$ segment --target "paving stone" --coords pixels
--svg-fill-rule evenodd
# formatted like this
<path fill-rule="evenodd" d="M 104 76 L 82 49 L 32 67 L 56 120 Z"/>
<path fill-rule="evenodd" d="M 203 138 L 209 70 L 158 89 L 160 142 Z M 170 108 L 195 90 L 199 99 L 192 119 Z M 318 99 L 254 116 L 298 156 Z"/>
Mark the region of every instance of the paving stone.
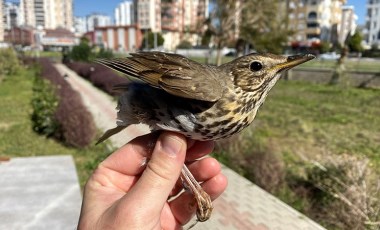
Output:
<path fill-rule="evenodd" d="M 0 162 L 0 229 L 10 229 L 14 230 L 21 229 L 27 230 L 54 229 L 75 229 L 77 224 L 80 211 L 81 199 L 81 194 L 74 162 L 71 156 L 45 156 L 42 157 L 12 158 L 9 162 Z"/>

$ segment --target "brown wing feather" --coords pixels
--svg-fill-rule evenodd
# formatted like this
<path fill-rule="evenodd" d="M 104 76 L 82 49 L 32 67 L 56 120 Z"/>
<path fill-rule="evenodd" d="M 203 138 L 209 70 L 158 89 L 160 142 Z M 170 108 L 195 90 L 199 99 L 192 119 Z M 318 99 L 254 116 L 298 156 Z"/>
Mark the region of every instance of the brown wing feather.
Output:
<path fill-rule="evenodd" d="M 223 89 L 222 79 L 218 79 L 216 71 L 213 67 L 203 65 L 188 59 L 180 55 L 158 52 L 140 52 L 138 53 L 131 54 L 132 57 L 111 59 L 99 59 L 97 62 L 113 69 L 140 79 L 154 87 L 160 88 L 171 94 L 182 97 L 212 102 L 221 98 Z"/>

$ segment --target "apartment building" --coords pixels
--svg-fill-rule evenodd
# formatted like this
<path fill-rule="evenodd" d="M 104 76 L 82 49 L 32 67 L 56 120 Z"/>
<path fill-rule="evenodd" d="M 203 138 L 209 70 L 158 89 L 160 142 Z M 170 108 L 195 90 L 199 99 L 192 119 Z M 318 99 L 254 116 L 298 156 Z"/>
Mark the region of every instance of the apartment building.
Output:
<path fill-rule="evenodd" d="M 87 32 L 87 28 L 86 17 L 74 17 L 74 29 L 75 33 L 79 36 Z"/>
<path fill-rule="evenodd" d="M 358 20 L 358 16 L 356 15 L 354 10 L 354 6 L 343 6 L 342 9 L 342 17 L 341 22 L 339 26 L 338 39 L 339 43 L 342 45 L 344 44 L 348 36 L 349 35 L 353 35 L 356 30 L 357 26 L 356 20 L 357 21 Z"/>
<path fill-rule="evenodd" d="M 29 26 L 35 26 L 36 24 L 35 14 L 34 7 L 34 0 L 20 0 L 20 10 L 22 13 L 23 20 L 22 20 L 24 25 Z"/>
<path fill-rule="evenodd" d="M 115 8 L 114 13 L 115 21 L 115 25 L 119 26 L 126 25 L 131 25 L 136 23 L 136 15 L 135 10 L 136 2 L 130 1 L 126 1 L 122 2 Z"/>
<path fill-rule="evenodd" d="M 142 30 L 149 30 L 155 33 L 156 32 L 160 32 L 161 30 L 161 0 L 138 0 L 137 3 L 137 21 L 139 25 Z"/>
<path fill-rule="evenodd" d="M 137 49 L 141 47 L 142 39 L 142 34 L 140 30 L 137 25 L 132 25 L 130 26 L 112 26 L 96 27 L 94 31 L 88 32 L 87 35 L 93 43 L 115 51 L 124 52 L 133 52 L 137 50 Z"/>
<path fill-rule="evenodd" d="M 365 35 L 366 41 L 369 46 L 371 46 L 375 45 L 380 46 L 380 0 L 368 0 L 366 6 L 367 10 L 366 25 L 366 30 Z"/>
<path fill-rule="evenodd" d="M 6 2 L 4 5 L 3 13 L 4 21 L 4 29 L 10 29 L 13 27 L 20 26 L 22 23 L 22 18 L 21 11 L 19 5 L 19 3 L 11 2 Z"/>
<path fill-rule="evenodd" d="M 108 26 L 112 25 L 112 22 L 111 17 L 103 14 L 97 13 L 92 13 L 86 17 L 86 31 L 92 31 L 97 27 L 101 27 Z"/>
<path fill-rule="evenodd" d="M 289 0 L 287 5 L 289 24 L 289 28 L 295 32 L 290 41 L 302 42 L 313 41 L 321 41 L 338 42 L 338 28 L 341 23 L 342 17 L 342 8 L 346 1 L 347 0 Z"/>
<path fill-rule="evenodd" d="M 72 30 L 74 25 L 73 16 L 73 0 L 20 0 L 20 7 L 22 12 L 23 18 L 23 24 L 34 27 L 39 28 L 49 29 L 64 28 L 68 30 Z"/>
<path fill-rule="evenodd" d="M 181 40 L 186 40 L 190 42 L 194 45 L 197 45 L 200 41 L 201 37 L 200 36 L 201 32 L 205 29 L 203 23 L 209 15 L 208 9 L 209 5 L 209 0 L 161 0 L 161 26 L 163 35 L 165 40 L 164 44 L 164 48 L 170 50 L 174 50 Z"/>
<path fill-rule="evenodd" d="M 161 23 L 163 29 L 172 30 L 176 30 L 181 32 L 186 31 L 197 31 L 201 26 L 204 21 L 209 15 L 208 11 L 209 1 L 207 0 L 161 0 Z"/>
<path fill-rule="evenodd" d="M 5 26 L 3 14 L 4 9 L 3 11 L 4 7 L 4 0 L 0 0 L 0 42 L 3 42 L 4 40 L 4 24 Z"/>

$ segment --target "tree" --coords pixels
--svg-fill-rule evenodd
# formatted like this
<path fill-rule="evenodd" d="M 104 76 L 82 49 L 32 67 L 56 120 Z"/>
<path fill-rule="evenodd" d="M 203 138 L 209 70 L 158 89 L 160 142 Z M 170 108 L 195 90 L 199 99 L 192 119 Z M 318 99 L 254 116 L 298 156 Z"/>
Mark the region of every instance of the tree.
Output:
<path fill-rule="evenodd" d="M 212 38 L 216 46 L 217 52 L 217 65 L 221 65 L 221 49 L 225 46 L 231 41 L 235 41 L 238 37 L 237 18 L 240 14 L 244 3 L 242 0 L 212 0 L 211 2 L 214 8 L 210 14 L 210 18 L 206 22 L 207 28 L 208 26 L 208 31 L 212 34 Z"/>
<path fill-rule="evenodd" d="M 192 46 L 191 42 L 187 41 L 188 40 L 184 40 L 182 41 L 178 44 L 177 49 L 191 49 L 192 47 Z"/>
<path fill-rule="evenodd" d="M 259 52 L 268 52 L 280 54 L 283 50 L 283 48 L 286 44 L 288 38 L 293 32 L 288 29 L 287 23 L 288 17 L 285 10 L 282 10 L 284 7 L 283 3 L 276 0 L 250 0 L 245 2 L 242 12 L 242 16 L 240 28 L 240 37 L 247 42 L 253 45 L 253 48 Z"/>
<path fill-rule="evenodd" d="M 85 37 L 82 37 L 79 45 L 73 47 L 71 52 L 70 53 L 69 57 L 75 61 L 83 61 L 88 62 L 91 58 L 92 54 L 92 50 L 89 44 L 89 40 Z"/>
<path fill-rule="evenodd" d="M 151 48 L 156 48 L 163 45 L 164 41 L 164 39 L 161 33 L 154 33 L 150 31 L 146 33 L 145 33 L 142 45 L 144 48 L 153 49 Z M 156 35 L 157 43 L 157 47 L 155 47 L 155 37 Z"/>
<path fill-rule="evenodd" d="M 208 28 L 203 34 L 202 36 L 201 43 L 202 46 L 209 46 L 212 36 L 212 33 Z"/>
<path fill-rule="evenodd" d="M 99 51 L 100 52 L 98 52 L 95 54 L 96 58 L 113 58 L 114 56 L 113 51 L 110 49 L 106 49 L 102 47 L 101 47 Z"/>
<path fill-rule="evenodd" d="M 363 51 L 363 47 L 362 47 L 361 43 L 363 39 L 363 37 L 359 31 L 356 31 L 353 35 L 348 38 L 347 44 L 350 51 L 351 52 L 361 52 Z"/>
<path fill-rule="evenodd" d="M 323 41 L 319 44 L 318 51 L 319 49 L 320 53 L 325 53 L 330 51 L 331 45 L 329 42 Z"/>

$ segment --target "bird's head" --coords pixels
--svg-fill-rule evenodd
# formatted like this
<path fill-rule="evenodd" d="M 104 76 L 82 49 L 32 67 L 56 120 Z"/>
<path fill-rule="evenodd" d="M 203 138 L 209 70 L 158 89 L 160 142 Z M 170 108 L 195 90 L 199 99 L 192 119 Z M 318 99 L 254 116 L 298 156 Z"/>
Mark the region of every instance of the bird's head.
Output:
<path fill-rule="evenodd" d="M 223 69 L 228 71 L 233 78 L 234 83 L 236 87 L 240 87 L 244 91 L 251 92 L 267 90 L 269 91 L 279 78 L 282 72 L 312 59 L 316 56 L 308 54 L 304 55 L 286 56 L 277 55 L 266 53 L 268 54 L 262 54 L 254 53 L 236 59 L 219 67 Z"/>
<path fill-rule="evenodd" d="M 218 67 L 228 72 L 231 77 L 235 87 L 238 91 L 244 95 L 247 100 L 251 102 L 251 104 L 260 106 L 262 104 L 271 88 L 272 88 L 280 77 L 282 72 L 315 58 L 315 56 L 310 54 L 302 55 L 286 56 L 270 54 L 262 54 L 254 53 L 236 59 Z"/>

